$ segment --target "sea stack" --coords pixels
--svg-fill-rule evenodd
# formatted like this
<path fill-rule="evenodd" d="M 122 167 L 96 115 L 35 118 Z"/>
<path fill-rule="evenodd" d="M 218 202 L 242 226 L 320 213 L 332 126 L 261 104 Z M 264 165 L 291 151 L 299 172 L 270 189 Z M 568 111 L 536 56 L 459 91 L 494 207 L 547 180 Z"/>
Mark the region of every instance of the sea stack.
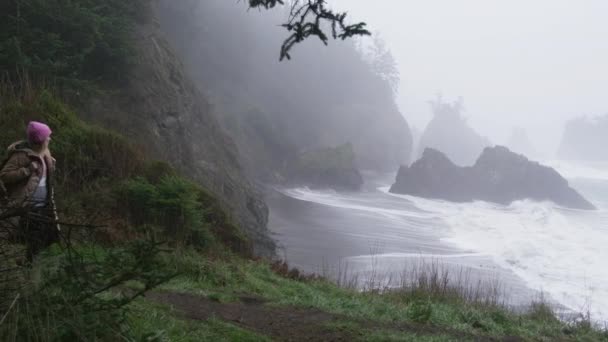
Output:
<path fill-rule="evenodd" d="M 576 209 L 595 210 L 595 206 L 568 185 L 568 181 L 561 176 L 558 172 L 551 168 L 529 160 L 525 156 L 514 153 L 505 147 L 498 146 L 485 148 L 473 167 L 458 167 L 441 152 L 430 148 L 425 149 L 422 157 L 409 167 L 403 165 L 399 170 L 395 184 L 390 188 L 391 193 L 405 194 L 427 198 L 441 199 L 457 202 L 465 202 L 477 200 L 506 204 L 518 200 L 529 199 L 539 201 L 551 201 L 561 206 Z"/>

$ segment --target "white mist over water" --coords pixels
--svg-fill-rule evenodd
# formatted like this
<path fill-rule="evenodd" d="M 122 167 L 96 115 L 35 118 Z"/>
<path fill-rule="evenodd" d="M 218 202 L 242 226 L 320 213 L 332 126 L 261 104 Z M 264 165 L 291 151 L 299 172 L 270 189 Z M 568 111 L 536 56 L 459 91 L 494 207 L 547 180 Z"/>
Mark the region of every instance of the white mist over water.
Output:
<path fill-rule="evenodd" d="M 287 196 L 340 210 L 343 220 L 349 215 L 355 218 L 350 221 L 353 228 L 361 214 L 373 221 L 362 223 L 356 232 L 350 231 L 360 237 L 367 234 L 370 239 L 381 238 L 387 226 L 396 229 L 389 238 L 397 244 L 399 240 L 408 245 L 402 250 L 394 248 L 376 256 L 376 262 L 389 264 L 399 262 L 417 255 L 435 258 L 454 264 L 470 267 L 481 264 L 484 258 L 503 268 L 511 271 L 525 282 L 530 289 L 542 291 L 556 301 L 570 309 L 579 312 L 590 312 L 594 321 L 608 321 L 608 268 L 605 264 L 608 259 L 608 167 L 584 166 L 561 162 L 549 162 L 561 173 L 570 180 L 571 184 L 600 209 L 596 211 L 584 211 L 561 208 L 549 202 L 518 201 L 506 206 L 483 202 L 457 203 L 390 194 L 387 186 L 379 187 L 375 194 L 343 194 L 327 191 L 313 191 L 306 189 L 292 189 L 283 191 Z M 349 261 L 362 263 L 368 256 L 352 254 Z M 427 244 L 418 251 L 415 244 Z M 349 243 L 347 237 L 340 241 L 345 244 Z M 398 235 L 399 229 L 404 235 Z M 324 252 L 318 249 L 317 254 Z"/>

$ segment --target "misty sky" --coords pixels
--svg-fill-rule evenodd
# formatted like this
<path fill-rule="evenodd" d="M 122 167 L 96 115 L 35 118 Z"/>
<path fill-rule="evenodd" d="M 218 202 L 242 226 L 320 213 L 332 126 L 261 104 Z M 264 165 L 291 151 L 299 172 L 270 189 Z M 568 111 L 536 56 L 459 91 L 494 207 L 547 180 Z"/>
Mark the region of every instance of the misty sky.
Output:
<path fill-rule="evenodd" d="M 379 31 L 398 61 L 402 79 L 398 105 L 411 124 L 422 129 L 431 116 L 427 101 L 440 91 L 447 98 L 464 97 L 467 117 L 474 128 L 497 143 L 504 143 L 509 135 L 513 126 L 524 126 L 537 148 L 545 152 L 554 152 L 560 140 L 564 122 L 570 118 L 585 114 L 596 115 L 608 113 L 608 98 L 606 91 L 608 84 L 608 0 L 359 0 L 330 0 L 335 8 L 348 10 L 352 19 L 367 21 L 372 31 Z"/>

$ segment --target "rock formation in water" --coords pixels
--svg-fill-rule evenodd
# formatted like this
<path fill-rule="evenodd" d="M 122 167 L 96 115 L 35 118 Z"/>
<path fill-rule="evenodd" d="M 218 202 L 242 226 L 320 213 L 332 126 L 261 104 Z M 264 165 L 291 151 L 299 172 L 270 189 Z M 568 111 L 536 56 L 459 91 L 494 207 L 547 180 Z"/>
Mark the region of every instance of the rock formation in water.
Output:
<path fill-rule="evenodd" d="M 608 161 L 608 114 L 603 116 L 592 118 L 585 117 L 572 120 L 566 124 L 561 143 L 559 148 L 558 155 L 559 159 L 599 162 L 597 161 Z"/>
<path fill-rule="evenodd" d="M 463 108 L 462 99 L 452 103 L 444 102 L 440 95 L 437 99 L 431 102 L 433 117 L 426 128 L 422 136 L 418 145 L 418 157 L 421 157 L 426 148 L 432 148 L 443 152 L 455 163 L 462 166 L 468 165 L 472 165 L 477 157 L 484 148 L 491 145 L 489 140 L 481 136 L 470 127 L 461 113 Z"/>
<path fill-rule="evenodd" d="M 430 148 L 425 150 L 422 157 L 409 167 L 403 165 L 399 171 L 395 183 L 389 190 L 394 193 L 459 202 L 465 202 L 479 200 L 507 204 L 517 200 L 530 199 L 540 201 L 548 200 L 565 207 L 591 210 L 596 208 L 577 192 L 569 186 L 568 181 L 553 169 L 529 160 L 525 157 L 509 151 L 505 146 L 487 147 L 472 167 L 460 167 L 451 162 L 445 154 Z"/>
<path fill-rule="evenodd" d="M 359 190 L 363 184 L 363 179 L 356 165 L 355 156 L 352 144 L 346 144 L 333 148 L 327 148 L 310 151 L 300 154 L 298 158 L 288 166 L 287 174 L 289 179 L 289 183 L 293 185 L 298 185 L 307 186 L 311 188 L 329 188 L 337 190 Z"/>

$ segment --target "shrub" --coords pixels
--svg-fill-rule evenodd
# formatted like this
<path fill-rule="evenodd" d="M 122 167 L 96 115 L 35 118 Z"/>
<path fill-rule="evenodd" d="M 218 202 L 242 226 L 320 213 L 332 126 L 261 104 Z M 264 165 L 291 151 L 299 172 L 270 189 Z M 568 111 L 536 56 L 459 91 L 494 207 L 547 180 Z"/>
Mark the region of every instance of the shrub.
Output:
<path fill-rule="evenodd" d="M 554 323 L 558 321 L 557 315 L 555 313 L 552 307 L 546 301 L 543 296 L 539 301 L 532 302 L 529 309 L 527 313 L 527 317 L 533 320 L 550 323 Z"/>
<path fill-rule="evenodd" d="M 157 183 L 161 181 L 161 179 L 167 176 L 177 176 L 177 172 L 171 165 L 167 163 L 162 161 L 155 160 L 149 162 L 144 166 L 143 173 L 143 177 L 147 180 L 152 183 Z"/>
<path fill-rule="evenodd" d="M 106 250 L 82 247 L 47 254 L 24 276 L 29 280 L 13 301 L 11 309 L 1 311 L 6 313 L 4 324 L 0 325 L 0 338 L 4 341 L 75 341 L 122 340 L 129 335 L 126 319 L 125 306 L 138 296 L 175 276 L 165 270 L 157 245 L 148 241 L 134 241 L 124 246 Z M 125 286 L 130 283 L 138 285 L 134 288 Z"/>
<path fill-rule="evenodd" d="M 144 168 L 152 173 L 144 172 L 151 178 L 136 177 L 125 181 L 117 187 L 115 191 L 116 203 L 121 216 L 127 217 L 132 225 L 149 228 L 160 233 L 160 237 L 174 242 L 191 245 L 197 248 L 204 248 L 213 247 L 215 242 L 220 242 L 232 251 L 244 256 L 252 256 L 251 244 L 243 234 L 232 222 L 215 197 L 195 184 L 177 175 L 171 167 L 163 163 L 155 162 Z"/>
<path fill-rule="evenodd" d="M 200 247 L 207 247 L 213 240 L 203 216 L 204 210 L 203 204 L 199 199 L 199 190 L 196 185 L 182 178 L 175 176 L 164 176 L 155 185 L 142 177 L 137 177 L 126 181 L 118 188 L 117 193 L 126 203 L 127 213 L 134 225 L 160 228 L 164 236 L 176 241 Z"/>

